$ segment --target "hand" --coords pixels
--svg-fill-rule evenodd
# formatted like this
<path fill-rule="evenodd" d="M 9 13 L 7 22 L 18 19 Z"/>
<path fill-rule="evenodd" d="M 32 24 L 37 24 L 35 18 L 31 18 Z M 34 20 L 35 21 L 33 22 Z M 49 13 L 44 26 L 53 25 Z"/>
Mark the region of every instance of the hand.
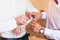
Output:
<path fill-rule="evenodd" d="M 21 25 L 19 25 L 13 30 L 11 31 L 15 34 L 14 35 L 18 36 L 21 32 Z"/>
<path fill-rule="evenodd" d="M 28 14 L 29 19 L 31 17 L 33 17 L 33 21 L 34 19 L 35 21 L 39 19 L 40 19 L 40 18 L 42 15 L 42 13 L 34 12 L 27 12 Z"/>
<path fill-rule="evenodd" d="M 17 27 L 13 30 L 13 32 L 16 36 L 20 34 L 21 32 L 21 26 L 25 23 L 26 23 L 27 20 L 28 22 L 28 17 L 24 16 L 20 16 L 15 18 L 17 23 Z"/>
<path fill-rule="evenodd" d="M 31 27 L 33 31 L 39 33 L 39 31 L 42 27 L 44 30 L 44 27 L 34 21 L 30 23 Z"/>
<path fill-rule="evenodd" d="M 18 25 L 20 25 L 26 23 L 26 22 L 28 19 L 28 17 L 24 16 L 20 16 L 15 18 Z"/>

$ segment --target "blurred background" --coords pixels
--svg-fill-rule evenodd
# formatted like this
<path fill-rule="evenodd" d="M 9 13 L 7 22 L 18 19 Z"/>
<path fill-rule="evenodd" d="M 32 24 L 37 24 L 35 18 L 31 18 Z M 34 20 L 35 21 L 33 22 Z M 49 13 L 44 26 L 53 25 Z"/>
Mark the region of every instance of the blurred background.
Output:
<path fill-rule="evenodd" d="M 36 8 L 40 11 L 46 11 L 49 1 L 47 0 L 30 0 L 31 2 L 34 6 Z M 39 33 L 39 34 L 32 31 L 32 28 L 31 30 L 30 25 L 28 25 L 27 28 L 27 32 L 29 36 L 29 40 L 47 40 L 47 39 L 44 35 Z M 46 21 L 42 19 L 41 19 L 37 21 L 38 23 L 45 27 Z"/>

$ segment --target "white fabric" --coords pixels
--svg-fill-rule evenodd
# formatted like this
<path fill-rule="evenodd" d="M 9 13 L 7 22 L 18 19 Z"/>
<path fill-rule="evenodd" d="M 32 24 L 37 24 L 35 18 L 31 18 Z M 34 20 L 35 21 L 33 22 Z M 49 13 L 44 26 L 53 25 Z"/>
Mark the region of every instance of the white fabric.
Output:
<path fill-rule="evenodd" d="M 45 33 L 44 33 L 47 37 L 51 39 L 60 40 L 60 31 L 58 30 L 54 30 L 47 28 L 45 28 Z"/>
<path fill-rule="evenodd" d="M 46 23 L 46 26 L 44 34 L 49 38 L 51 39 L 60 40 L 60 11 L 59 7 L 58 7 L 55 5 L 53 0 L 49 0 L 52 2 L 49 4 L 48 10 L 46 14 L 47 14 Z M 46 18 L 46 15 L 44 14 L 42 15 L 45 15 Z M 45 19 L 45 18 L 44 17 L 44 19 Z"/>
<path fill-rule="evenodd" d="M 30 2 L 28 1 L 30 0 L 0 0 L 0 32 L 2 32 L 1 36 L 5 38 L 18 38 L 24 36 L 26 32 L 26 24 L 22 30 L 21 34 L 16 37 L 13 33 L 12 30 L 17 27 L 16 20 L 15 22 L 15 17 L 22 15 L 26 15 L 25 14 L 26 11 L 33 12 L 38 12 L 38 10 L 34 8 Z"/>
<path fill-rule="evenodd" d="M 40 18 L 45 19 L 47 18 L 47 13 L 46 12 L 42 12 L 42 17 Z"/>
<path fill-rule="evenodd" d="M 14 18 L 5 22 L 1 22 L 0 25 L 0 32 L 3 32 L 12 30 L 16 28 L 17 27 L 15 19 Z"/>

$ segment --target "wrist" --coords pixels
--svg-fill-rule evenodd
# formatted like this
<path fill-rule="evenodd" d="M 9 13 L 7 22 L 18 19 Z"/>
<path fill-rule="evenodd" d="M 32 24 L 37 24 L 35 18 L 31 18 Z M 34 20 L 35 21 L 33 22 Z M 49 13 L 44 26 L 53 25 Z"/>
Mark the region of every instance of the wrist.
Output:
<path fill-rule="evenodd" d="M 22 25 L 23 24 L 19 22 L 19 18 L 17 16 L 15 19 L 16 21 L 17 26 L 18 25 Z"/>

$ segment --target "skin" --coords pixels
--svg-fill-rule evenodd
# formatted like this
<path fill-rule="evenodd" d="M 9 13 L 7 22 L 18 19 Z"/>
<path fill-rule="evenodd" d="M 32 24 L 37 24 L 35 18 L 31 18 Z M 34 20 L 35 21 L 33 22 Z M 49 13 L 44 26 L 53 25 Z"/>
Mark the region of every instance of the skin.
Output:
<path fill-rule="evenodd" d="M 38 33 L 41 28 L 44 28 L 42 26 L 35 22 L 34 21 L 38 20 L 38 18 L 39 20 L 42 15 L 41 13 L 33 12 L 26 12 L 29 14 L 27 16 L 30 18 L 33 14 L 34 16 L 33 20 L 35 20 L 30 23 L 31 27 L 33 30 L 33 31 Z M 20 34 L 21 30 L 21 24 L 22 26 L 24 22 L 25 23 L 28 19 L 28 18 L 24 16 L 20 16 L 16 18 L 17 26 L 17 28 L 13 30 L 13 32 L 16 36 Z M 23 19 L 25 20 L 22 20 Z M 37 25 L 34 25 L 35 24 Z M 37 26 L 38 26 L 38 27 L 37 28 Z"/>
<path fill-rule="evenodd" d="M 38 21 L 36 20 L 40 19 L 41 15 L 42 16 L 41 12 L 29 12 L 28 15 L 29 19 L 32 15 L 34 16 L 33 19 L 34 21 Z"/>
<path fill-rule="evenodd" d="M 32 21 L 30 24 L 33 31 L 37 33 L 39 33 L 39 31 L 41 28 L 46 29 L 44 27 L 39 24 L 35 21 Z"/>
<path fill-rule="evenodd" d="M 28 17 L 24 16 L 20 16 L 15 18 L 16 19 L 17 27 L 13 30 L 11 31 L 15 34 L 14 35 L 18 36 L 21 32 L 21 27 L 28 19 Z"/>
<path fill-rule="evenodd" d="M 39 33 L 39 31 L 41 28 L 44 29 L 45 29 L 45 28 L 36 22 L 36 21 L 42 17 L 42 13 L 40 12 L 41 13 L 33 12 L 29 14 L 29 16 L 30 18 L 33 14 L 34 16 L 33 20 L 30 24 L 33 31 Z"/>
<path fill-rule="evenodd" d="M 46 29 L 35 21 L 39 19 L 40 19 L 42 15 L 41 11 L 40 13 L 34 12 L 28 12 L 28 17 L 30 18 L 33 14 L 34 16 L 33 20 L 35 20 L 30 23 L 30 24 L 33 31 L 39 33 L 39 31 L 41 28 Z M 21 29 L 17 28 L 12 32 L 17 33 L 15 35 L 20 33 L 19 30 Z M 19 24 L 19 23 L 20 22 L 16 23 Z M 19 27 L 21 27 L 20 25 Z"/>
<path fill-rule="evenodd" d="M 40 28 L 45 29 L 44 27 L 39 24 L 35 21 L 32 21 L 30 24 L 33 31 L 39 33 L 39 30 L 42 29 Z M 34 15 L 35 16 L 34 20 L 36 20 L 40 18 L 41 18 L 42 14 L 41 11 L 38 15 L 38 13 L 30 13 L 30 15 L 28 16 Z M 54 1 L 56 0 L 53 0 L 56 4 L 58 4 Z"/>
<path fill-rule="evenodd" d="M 17 36 L 20 34 L 21 30 L 21 25 L 19 25 L 11 32 L 15 33 L 13 34 Z"/>

